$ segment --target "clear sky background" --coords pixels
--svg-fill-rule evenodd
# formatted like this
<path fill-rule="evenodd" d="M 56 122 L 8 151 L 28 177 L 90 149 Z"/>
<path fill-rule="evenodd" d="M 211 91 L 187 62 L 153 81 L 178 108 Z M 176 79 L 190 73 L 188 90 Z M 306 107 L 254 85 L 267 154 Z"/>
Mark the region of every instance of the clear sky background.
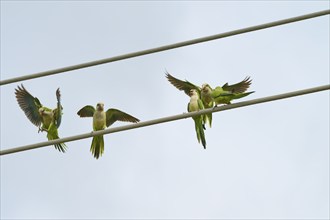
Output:
<path fill-rule="evenodd" d="M 9 155 L 1 156 L 1 219 L 41 219 L 180 218 L 252 219 L 263 218 L 306 219 L 329 218 L 329 91 L 317 93 L 213 114 L 213 128 L 206 130 L 207 150 L 198 144 L 192 118 L 113 134 L 105 136 L 105 154 L 96 161 L 89 151 L 91 138 L 67 143 L 68 149 L 64 155 L 51 146 Z M 133 115 L 144 121 L 186 112 L 189 97 L 172 86 L 165 78 L 165 69 L 179 79 L 186 79 L 198 85 L 208 82 L 212 86 L 239 82 L 249 75 L 253 80 L 250 90 L 257 92 L 241 100 L 246 100 L 329 84 L 329 15 L 300 22 L 164 52 L 22 82 L 28 91 L 39 99 L 45 106 L 56 107 L 55 90 L 60 86 L 64 114 L 59 132 L 60 138 L 90 132 L 92 128 L 92 118 L 79 118 L 76 113 L 81 107 L 103 101 L 106 109 L 114 107 Z M 1 80 L 104 58 L 215 34 L 313 12 L 329 9 L 329 1 L 214 1 L 204 2 L 192 1 L 172 2 L 58 1 L 1 1 Z M 18 105 L 13 91 L 21 82 L 1 86 L 1 150 L 46 141 L 46 134 L 37 132 L 37 128 L 28 120 Z M 128 123 L 117 122 L 112 126 L 120 126 Z"/>

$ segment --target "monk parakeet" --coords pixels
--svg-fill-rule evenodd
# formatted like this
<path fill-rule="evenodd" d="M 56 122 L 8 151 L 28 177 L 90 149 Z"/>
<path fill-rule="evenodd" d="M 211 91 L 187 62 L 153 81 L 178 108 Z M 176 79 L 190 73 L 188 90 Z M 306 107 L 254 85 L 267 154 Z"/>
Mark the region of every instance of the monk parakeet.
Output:
<path fill-rule="evenodd" d="M 228 85 L 228 83 L 224 84 L 222 87 L 218 86 L 214 89 L 211 88 L 209 84 L 204 84 L 203 83 L 201 92 L 202 96 L 211 98 L 213 99 L 216 106 L 219 104 L 231 104 L 232 99 L 237 99 L 242 98 L 253 93 L 254 93 L 254 91 L 250 92 L 245 92 L 249 87 L 251 84 L 251 79 L 247 76 L 244 80 L 238 83 L 232 85 Z"/>
<path fill-rule="evenodd" d="M 176 78 L 171 75 L 167 72 L 166 73 L 166 77 L 171 84 L 181 91 L 183 90 L 189 97 L 190 95 L 191 89 L 193 89 L 197 92 L 203 103 L 205 109 L 211 108 L 214 106 L 214 102 L 212 98 L 207 96 L 203 96 L 202 92 L 201 94 L 201 89 L 200 87 L 193 84 L 186 80 L 187 81 L 183 81 Z M 205 123 L 208 123 L 210 128 L 212 124 L 212 113 L 206 114 L 206 117 L 202 117 L 204 118 L 203 125 L 203 127 Z"/>
<path fill-rule="evenodd" d="M 59 139 L 58 133 L 58 129 L 61 123 L 62 113 L 63 108 L 61 104 L 61 99 L 60 101 L 61 96 L 59 88 L 56 91 L 57 102 L 57 106 L 54 110 L 43 106 L 37 97 L 34 97 L 25 89 L 23 85 L 20 86 L 15 90 L 16 99 L 19 105 L 27 117 L 33 124 L 39 128 L 38 132 L 42 131 L 46 131 L 48 140 Z M 67 146 L 63 143 L 53 145 L 56 149 L 62 152 L 65 152 Z"/>
<path fill-rule="evenodd" d="M 190 101 L 188 104 L 188 112 L 190 112 L 202 110 L 204 109 L 204 106 L 202 101 L 199 97 L 199 95 L 196 89 L 191 89 L 189 94 L 190 96 Z M 206 148 L 206 143 L 203 125 L 203 117 L 206 117 L 203 115 L 198 115 L 200 116 L 196 116 L 192 117 L 194 121 L 195 125 L 196 135 L 197 133 L 197 137 L 199 144 L 201 141 L 205 150 Z"/>
<path fill-rule="evenodd" d="M 254 92 L 250 92 L 244 93 L 249 87 L 251 85 L 251 81 L 249 77 L 247 77 L 242 81 L 238 83 L 229 86 L 226 82 L 222 87 L 218 86 L 214 90 L 207 84 L 203 84 L 201 88 L 193 84 L 188 81 L 183 81 L 176 78 L 172 76 L 168 73 L 165 74 L 169 82 L 178 89 L 183 90 L 188 96 L 191 89 L 195 89 L 199 94 L 204 105 L 205 109 L 211 108 L 215 105 L 222 104 L 230 104 L 231 100 L 242 98 Z M 212 113 L 206 114 L 206 120 L 211 128 L 212 120 Z"/>
<path fill-rule="evenodd" d="M 108 109 L 105 113 L 104 108 L 104 104 L 102 103 L 97 103 L 96 108 L 96 110 L 93 106 L 89 105 L 88 105 L 79 110 L 77 113 L 80 117 L 93 117 L 93 131 L 103 130 L 107 127 L 108 127 L 118 120 L 121 121 L 137 123 L 140 120 L 128 114 L 117 109 L 112 108 Z M 93 137 L 91 146 L 90 150 L 96 159 L 97 159 L 103 154 L 104 150 L 104 140 L 103 135 L 98 135 L 100 136 L 95 136 Z"/>

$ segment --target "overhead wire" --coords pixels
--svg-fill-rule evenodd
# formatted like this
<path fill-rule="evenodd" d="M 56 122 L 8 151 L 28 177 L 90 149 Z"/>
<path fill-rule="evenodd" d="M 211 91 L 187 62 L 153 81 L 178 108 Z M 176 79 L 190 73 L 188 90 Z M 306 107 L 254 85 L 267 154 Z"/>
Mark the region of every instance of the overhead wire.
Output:
<path fill-rule="evenodd" d="M 103 135 L 134 129 L 164 123 L 187 118 L 200 115 L 228 110 L 252 105 L 284 99 L 308 94 L 328 90 L 330 89 L 330 84 L 326 85 L 285 93 L 280 94 L 246 101 L 236 103 L 203 110 L 187 113 L 179 114 L 171 116 L 140 122 L 138 123 L 115 127 L 99 131 L 95 131 L 78 135 L 68 137 L 54 140 L 37 143 L 3 150 L 0 151 L 0 156 L 34 149 L 48 146 L 65 142 L 69 142 L 92 137 L 99 135 Z"/>
<path fill-rule="evenodd" d="M 159 52 L 173 49 L 177 48 L 191 45 L 205 42 L 218 39 L 232 36 L 250 32 L 268 28 L 291 23 L 304 20 L 326 15 L 330 14 L 330 10 L 325 10 L 298 16 L 289 18 L 276 21 L 248 27 L 218 34 L 181 42 L 158 47 L 139 51 L 121 55 L 89 62 L 74 65 L 51 70 L 40 72 L 13 78 L 2 80 L 0 82 L 0 86 L 16 82 L 52 75 L 75 70 L 94 66 L 103 64 L 122 60 L 145 55 Z"/>
<path fill-rule="evenodd" d="M 213 112 L 217 112 L 252 105 L 298 96 L 330 89 L 330 85 L 326 85 L 317 87 L 266 97 L 237 103 L 194 112 L 187 113 L 170 116 L 123 126 L 77 135 L 59 139 L 37 143 L 9 149 L 0 150 L 0 156 L 19 152 L 43 147 L 65 142 L 69 142 L 82 139 L 93 137 L 97 135 L 104 135 L 117 132 L 139 128 L 182 119 Z M 104 59 L 89 62 L 70 66 L 47 71 L 32 74 L 0 81 L 0 86 L 3 85 L 25 80 L 42 77 L 84 68 L 117 61 L 135 57 L 177 48 L 213 40 L 264 29 L 277 26 L 299 21 L 326 15 L 330 14 L 330 10 L 321 11 L 267 23 L 218 34 L 172 44 L 136 52 L 126 54 Z"/>

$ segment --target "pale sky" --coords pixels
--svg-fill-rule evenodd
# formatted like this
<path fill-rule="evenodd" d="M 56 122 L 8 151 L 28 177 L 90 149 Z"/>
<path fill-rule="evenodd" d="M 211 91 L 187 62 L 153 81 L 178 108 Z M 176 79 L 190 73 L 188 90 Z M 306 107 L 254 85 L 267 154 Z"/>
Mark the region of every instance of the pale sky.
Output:
<path fill-rule="evenodd" d="M 303 96 L 226 111 L 213 114 L 213 127 L 205 131 L 207 144 L 206 151 L 197 141 L 192 118 L 106 135 L 104 156 L 97 160 L 90 153 L 91 138 L 67 143 L 68 149 L 63 155 L 52 146 L 1 156 L 1 219 L 94 219 L 135 218 L 238 219 L 329 219 L 329 90 Z M 171 85 L 165 78 L 165 69 L 176 77 L 200 85 L 207 82 L 212 86 L 237 83 L 249 75 L 253 80 L 250 90 L 256 93 L 236 102 L 329 84 L 329 15 L 277 27 L 131 59 L 1 86 L 1 150 L 46 141 L 46 136 L 26 118 L 15 98 L 14 91 L 21 83 L 46 106 L 53 108 L 56 104 L 55 91 L 59 86 L 62 94 L 63 116 L 59 134 L 62 138 L 92 131 L 92 118 L 78 118 L 77 111 L 84 106 L 104 102 L 106 108 L 118 108 L 144 121 L 186 112 L 189 97 Z M 180 1 L 135 2 L 97 1 L 1 1 L 1 80 L 100 59 L 174 43 L 328 9 L 330 1 Z M 129 124 L 117 121 L 112 127 Z"/>

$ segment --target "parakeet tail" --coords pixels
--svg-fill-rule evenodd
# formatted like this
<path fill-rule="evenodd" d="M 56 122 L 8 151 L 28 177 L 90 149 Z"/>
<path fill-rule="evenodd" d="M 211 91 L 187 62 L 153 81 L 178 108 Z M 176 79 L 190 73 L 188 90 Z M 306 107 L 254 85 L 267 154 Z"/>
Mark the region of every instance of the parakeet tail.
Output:
<path fill-rule="evenodd" d="M 212 122 L 212 113 L 205 115 L 207 121 L 210 128 L 211 128 Z"/>
<path fill-rule="evenodd" d="M 56 144 L 54 145 L 56 149 L 60 151 L 61 152 L 65 153 L 67 147 L 66 146 L 64 143 L 58 143 L 60 144 Z"/>
<path fill-rule="evenodd" d="M 206 143 L 204 130 L 201 126 L 200 129 L 200 136 L 202 144 L 204 148 L 205 150 L 206 148 Z"/>
<path fill-rule="evenodd" d="M 53 123 L 51 123 L 48 129 L 47 136 L 48 140 L 52 140 L 59 139 L 58 132 L 56 125 Z M 54 145 L 57 150 L 59 150 L 59 151 L 64 153 L 65 152 L 67 147 L 66 146 L 64 143 L 59 143 Z"/>
<path fill-rule="evenodd" d="M 96 159 L 98 159 L 101 155 L 102 157 L 102 155 L 104 151 L 104 139 L 102 134 L 101 136 L 97 136 L 93 137 L 92 144 L 90 150 Z"/>
<path fill-rule="evenodd" d="M 202 120 L 198 121 L 197 120 L 199 119 L 195 120 L 195 128 L 197 137 L 199 144 L 201 141 L 204 148 L 205 150 L 206 148 L 206 142 L 205 137 L 204 130 L 202 122 Z"/>

